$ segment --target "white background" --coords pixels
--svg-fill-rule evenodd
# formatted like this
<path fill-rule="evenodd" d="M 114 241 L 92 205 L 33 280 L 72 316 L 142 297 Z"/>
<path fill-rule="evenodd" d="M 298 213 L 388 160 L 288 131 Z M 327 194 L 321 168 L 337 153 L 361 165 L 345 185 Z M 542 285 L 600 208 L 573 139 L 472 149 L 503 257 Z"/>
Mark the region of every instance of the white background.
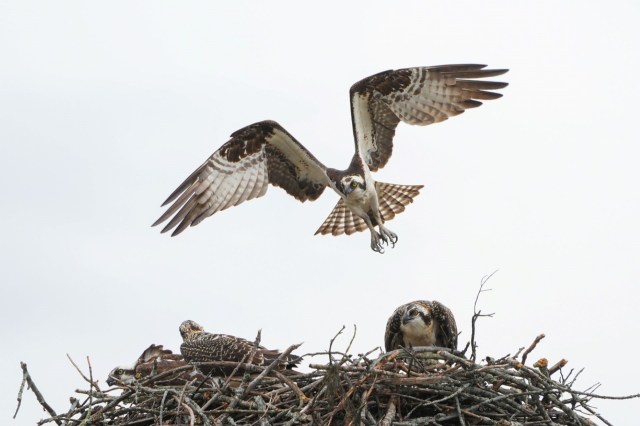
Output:
<path fill-rule="evenodd" d="M 179 350 L 179 322 L 192 318 L 211 330 L 252 338 L 262 328 L 264 345 L 281 349 L 304 340 L 300 353 L 327 350 L 330 338 L 345 324 L 348 332 L 336 344 L 345 349 L 354 323 L 358 329 L 353 351 L 364 352 L 382 344 L 385 322 L 397 305 L 416 299 L 436 299 L 450 307 L 457 316 L 461 347 L 469 338 L 473 303 L 481 278 L 499 268 L 479 302 L 482 311 L 497 314 L 478 323 L 479 356 L 502 356 L 528 345 L 541 331 L 547 335 L 529 359 L 570 360 L 567 368 L 584 369 L 576 387 L 583 389 L 600 382 L 598 393 L 618 395 L 639 393 L 636 358 L 640 326 L 637 318 L 640 239 L 638 104 L 639 98 L 638 2 L 541 1 L 503 2 L 372 1 L 346 2 L 90 2 L 0 1 L 0 185 L 2 205 L 0 329 L 1 351 L 0 423 L 29 425 L 46 416 L 28 391 L 17 419 L 11 420 L 21 376 L 19 361 L 26 361 L 36 383 L 54 409 L 65 412 L 74 389 L 88 387 L 66 358 L 67 353 L 86 368 L 86 355 L 102 385 L 112 366 L 133 361 L 151 342 Z M 222 212 L 173 239 L 151 227 L 166 196 L 237 128 L 267 118 L 277 120 L 329 167 L 346 168 L 353 152 L 347 89 L 357 80 L 385 69 L 462 62 L 485 63 L 512 71 L 496 79 L 510 82 L 504 97 L 441 124 L 421 128 L 400 125 L 389 165 L 374 177 L 385 182 L 426 185 L 416 202 L 387 225 L 400 236 L 398 245 L 382 256 L 370 251 L 368 232 L 349 237 L 312 236 L 338 200 L 329 190 L 317 202 L 301 204 L 275 187 L 265 197 Z M 616 425 L 633 423 L 639 401 L 595 401 L 602 415 Z"/>

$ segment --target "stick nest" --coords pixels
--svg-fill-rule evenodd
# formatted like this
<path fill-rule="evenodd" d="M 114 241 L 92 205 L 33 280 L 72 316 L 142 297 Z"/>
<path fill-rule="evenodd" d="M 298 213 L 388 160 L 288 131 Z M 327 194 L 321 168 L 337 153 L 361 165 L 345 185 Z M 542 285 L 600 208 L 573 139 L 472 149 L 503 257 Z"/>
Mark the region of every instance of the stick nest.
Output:
<path fill-rule="evenodd" d="M 237 368 L 233 379 L 217 380 L 211 378 L 187 380 L 184 385 L 166 385 L 168 381 L 194 367 L 188 365 L 148 377 L 132 385 L 116 387 L 102 391 L 94 380 L 80 372 L 90 385 L 90 390 L 77 390 L 80 398 L 71 397 L 71 408 L 64 414 L 59 415 L 38 396 L 39 401 L 52 415 L 38 424 L 55 422 L 60 425 L 246 425 L 250 424 L 267 425 L 463 425 L 593 425 L 593 416 L 608 424 L 590 405 L 591 399 L 608 398 L 592 394 L 593 390 L 579 391 L 572 388 L 579 373 L 565 377 L 560 369 L 566 364 L 565 359 L 550 367 L 544 357 L 530 366 L 524 364 L 527 356 L 544 335 L 540 335 L 518 360 L 518 354 L 495 359 L 488 357 L 479 362 L 460 353 L 452 353 L 443 348 L 429 347 L 392 351 L 376 357 L 370 355 L 378 350 L 358 355 L 326 352 L 329 362 L 325 364 L 311 364 L 309 373 L 282 372 L 249 364 L 226 362 L 206 363 L 212 366 Z M 25 379 L 31 387 L 35 387 L 23 363 Z M 550 378 L 557 372 L 558 380 Z M 299 346 L 294 344 L 287 353 Z"/>

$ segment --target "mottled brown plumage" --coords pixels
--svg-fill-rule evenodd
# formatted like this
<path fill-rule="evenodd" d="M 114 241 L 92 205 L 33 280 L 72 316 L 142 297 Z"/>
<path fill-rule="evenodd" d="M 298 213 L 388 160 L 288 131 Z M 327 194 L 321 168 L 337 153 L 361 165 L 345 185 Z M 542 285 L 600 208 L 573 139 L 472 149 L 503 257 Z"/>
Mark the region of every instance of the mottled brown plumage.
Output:
<path fill-rule="evenodd" d="M 413 125 L 426 125 L 439 122 L 462 113 L 467 109 L 483 105 L 479 100 L 497 99 L 503 95 L 489 91 L 505 88 L 509 84 L 502 82 L 480 81 L 474 79 L 498 76 L 507 73 L 507 69 L 484 69 L 487 65 L 468 64 L 422 67 L 385 71 L 359 81 L 351 87 L 353 132 L 356 140 L 356 149 L 360 151 L 372 172 L 385 166 L 392 153 L 392 140 L 395 134 L 395 129 L 400 121 Z M 357 126 L 358 121 L 354 116 L 359 113 L 365 115 L 364 120 L 370 121 L 370 126 Z"/>
<path fill-rule="evenodd" d="M 140 356 L 133 365 L 118 366 L 111 370 L 106 383 L 111 386 L 118 384 L 129 385 L 137 381 L 143 380 L 153 375 L 163 373 L 170 370 L 187 365 L 182 355 L 176 354 L 160 345 L 151 344 Z M 194 375 L 192 371 L 182 371 L 175 374 L 171 374 L 163 378 L 156 384 L 169 385 L 183 385 L 195 379 L 203 380 L 205 376 L 200 376 Z"/>
<path fill-rule="evenodd" d="M 389 351 L 403 347 L 408 348 L 420 346 L 438 346 L 457 350 L 457 327 L 453 314 L 447 307 L 436 301 L 417 300 L 400 306 L 394 312 L 388 320 L 385 333 L 385 350 Z"/>
<path fill-rule="evenodd" d="M 502 95 L 491 91 L 506 87 L 507 83 L 475 80 L 507 73 L 504 69 L 487 70 L 485 65 L 464 64 L 389 70 L 366 78 L 354 84 L 350 90 L 351 112 L 355 149 L 349 168 L 342 170 L 327 168 L 277 122 L 268 120 L 255 123 L 238 130 L 175 190 L 162 205 L 172 203 L 153 226 L 169 220 L 162 233 L 173 229 L 172 235 L 177 235 L 190 226 L 194 226 L 215 213 L 265 194 L 269 184 L 283 188 L 286 192 L 302 202 L 317 199 L 328 185 L 342 198 L 315 234 L 348 235 L 369 228 L 371 235 L 371 249 L 383 253 L 383 244 L 396 244 L 397 236 L 383 225 L 406 207 L 418 193 L 421 185 L 380 184 L 373 180 L 370 173 L 385 166 L 392 153 L 395 130 L 400 121 L 414 125 L 426 125 L 439 122 L 482 104 L 481 100 L 496 99 Z"/>
<path fill-rule="evenodd" d="M 254 343 L 242 338 L 223 334 L 214 334 L 206 332 L 203 327 L 190 319 L 182 323 L 179 328 L 183 341 L 180 348 L 182 354 L 188 362 L 196 365 L 204 374 L 223 375 L 229 375 L 234 369 L 199 365 L 197 364 L 215 361 L 228 361 L 259 365 L 269 365 L 274 362 L 278 362 L 276 368 L 280 370 L 291 369 L 299 362 L 300 358 L 296 356 L 291 355 L 281 360 L 277 360 L 281 353 L 276 350 L 270 350 L 260 345 L 256 350 Z"/>

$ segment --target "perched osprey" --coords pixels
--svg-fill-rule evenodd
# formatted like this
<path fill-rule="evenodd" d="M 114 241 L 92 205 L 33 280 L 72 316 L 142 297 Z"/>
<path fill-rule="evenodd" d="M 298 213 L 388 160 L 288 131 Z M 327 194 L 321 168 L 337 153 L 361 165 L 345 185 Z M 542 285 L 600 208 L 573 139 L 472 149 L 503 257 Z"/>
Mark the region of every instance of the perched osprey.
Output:
<path fill-rule="evenodd" d="M 151 344 L 140 356 L 133 365 L 128 365 L 115 367 L 109 374 L 106 382 L 110 386 L 117 384 L 129 385 L 148 377 L 154 374 L 159 374 L 188 364 L 180 354 L 173 354 L 171 350 L 163 349 L 162 345 Z M 196 377 L 188 371 L 183 371 L 166 377 L 160 380 L 163 385 L 177 385 L 184 384 Z M 205 379 L 202 375 L 201 379 Z"/>
<path fill-rule="evenodd" d="M 445 347 L 453 350 L 457 350 L 457 328 L 454 316 L 447 307 L 436 301 L 417 300 L 403 305 L 397 308 L 388 320 L 385 333 L 385 350 L 389 351 L 403 347 L 408 348 L 420 346 L 436 346 Z"/>
<path fill-rule="evenodd" d="M 283 188 L 286 192 L 302 202 L 317 199 L 328 186 L 340 196 L 338 203 L 316 233 L 338 235 L 352 233 L 369 229 L 371 234 L 371 248 L 377 252 L 384 253 L 383 244 L 395 246 L 398 236 L 383 225 L 405 209 L 419 193 L 423 185 L 401 185 L 378 182 L 372 178 L 371 173 L 385 166 L 392 153 L 392 141 L 399 121 L 416 125 L 426 125 L 439 122 L 481 105 L 480 100 L 496 99 L 503 95 L 490 91 L 506 87 L 508 83 L 476 80 L 505 74 L 507 69 L 484 69 L 487 65 L 464 64 L 409 68 L 385 71 L 357 82 L 350 89 L 351 112 L 355 149 L 350 165 L 346 170 L 327 168 L 277 122 L 268 120 L 255 123 L 238 130 L 173 192 L 162 205 L 174 202 L 152 226 L 158 225 L 173 216 L 162 232 L 176 228 L 171 235 L 176 235 L 217 212 L 265 194 L 269 184 Z"/>
<path fill-rule="evenodd" d="M 189 363 L 203 363 L 217 361 L 228 361 L 259 365 L 268 365 L 277 360 L 281 353 L 276 350 L 269 350 L 259 345 L 251 359 L 251 354 L 255 347 L 254 343 L 238 337 L 222 334 L 214 334 L 206 332 L 202 326 L 191 320 L 187 320 L 182 323 L 179 328 L 183 341 L 180 348 L 182 354 Z M 234 368 L 229 368 L 206 366 L 197 366 L 203 373 L 217 375 L 229 375 Z M 296 356 L 290 355 L 285 359 L 281 360 L 276 368 L 282 370 L 293 368 L 301 359 Z"/>

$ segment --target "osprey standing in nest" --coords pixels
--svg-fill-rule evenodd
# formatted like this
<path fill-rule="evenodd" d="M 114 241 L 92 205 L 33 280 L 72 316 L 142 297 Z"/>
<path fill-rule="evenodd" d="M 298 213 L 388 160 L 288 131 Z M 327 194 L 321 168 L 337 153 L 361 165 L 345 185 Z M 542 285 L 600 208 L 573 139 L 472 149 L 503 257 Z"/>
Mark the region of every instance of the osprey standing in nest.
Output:
<path fill-rule="evenodd" d="M 436 301 L 417 300 L 403 305 L 397 308 L 388 320 L 385 333 L 385 351 L 389 351 L 401 348 L 410 348 L 420 346 L 436 346 L 445 347 L 455 351 L 457 347 L 457 327 L 453 314 L 447 307 Z"/>
<path fill-rule="evenodd" d="M 350 90 L 351 112 L 355 149 L 350 165 L 346 170 L 327 168 L 277 122 L 268 120 L 255 123 L 238 130 L 173 192 L 162 205 L 173 203 L 153 225 L 161 223 L 173 216 L 162 232 L 176 228 L 171 235 L 176 235 L 217 212 L 265 194 L 269 183 L 282 188 L 301 202 L 318 199 L 326 187 L 330 187 L 340 196 L 340 200 L 316 233 L 338 235 L 352 233 L 369 229 L 371 234 L 371 248 L 378 253 L 384 253 L 383 244 L 395 246 L 398 236 L 382 224 L 404 210 L 418 194 L 423 185 L 401 185 L 378 182 L 372 178 L 371 172 L 382 168 L 390 158 L 395 130 L 400 121 L 415 125 L 426 125 L 439 122 L 481 105 L 480 100 L 496 99 L 503 95 L 490 91 L 506 87 L 508 83 L 476 80 L 505 74 L 507 69 L 484 69 L 486 65 L 462 64 L 389 70 L 366 78 L 354 84 Z"/>
<path fill-rule="evenodd" d="M 300 361 L 299 357 L 291 355 L 281 360 L 277 360 L 281 353 L 276 350 L 270 350 L 258 345 L 257 350 L 254 343 L 238 337 L 222 334 L 214 334 L 206 332 L 202 326 L 191 320 L 187 320 L 180 325 L 179 330 L 183 340 L 180 350 L 185 359 L 190 363 L 203 363 L 217 361 L 228 361 L 259 365 L 268 365 L 274 362 L 280 363 L 275 367 L 279 370 L 291 369 Z M 228 375 L 232 372 L 233 368 L 206 366 L 196 366 L 205 374 L 211 373 L 215 376 L 220 375 Z"/>

